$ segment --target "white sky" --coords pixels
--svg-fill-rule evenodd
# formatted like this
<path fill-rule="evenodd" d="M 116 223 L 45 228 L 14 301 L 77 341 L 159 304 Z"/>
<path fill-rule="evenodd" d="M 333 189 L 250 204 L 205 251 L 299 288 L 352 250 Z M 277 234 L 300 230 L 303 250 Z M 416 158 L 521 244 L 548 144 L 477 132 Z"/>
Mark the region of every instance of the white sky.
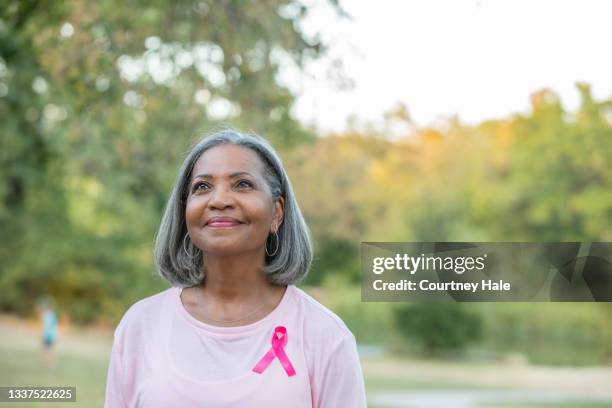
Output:
<path fill-rule="evenodd" d="M 329 56 L 342 58 L 344 73 L 356 83 L 351 90 L 339 91 L 328 78 L 330 59 L 310 64 L 308 77 L 285 72 L 283 80 L 300 95 L 293 110 L 299 119 L 324 131 L 339 131 L 345 128 L 347 116 L 354 114 L 361 120 L 380 121 L 384 112 L 401 102 L 405 103 L 414 121 L 421 126 L 432 124 L 439 117 L 457 114 L 464 123 L 477 123 L 483 120 L 507 116 L 514 112 L 529 112 L 529 94 L 544 87 L 550 87 L 559 93 L 565 108 L 575 109 L 580 101 L 574 85 L 577 80 L 591 83 L 595 98 L 612 98 L 612 1 L 604 0 L 345 0 L 340 3 L 354 20 L 340 20 L 324 1 L 312 0 L 311 16 L 302 27 L 309 34 L 319 32 L 324 40 L 331 45 Z"/>

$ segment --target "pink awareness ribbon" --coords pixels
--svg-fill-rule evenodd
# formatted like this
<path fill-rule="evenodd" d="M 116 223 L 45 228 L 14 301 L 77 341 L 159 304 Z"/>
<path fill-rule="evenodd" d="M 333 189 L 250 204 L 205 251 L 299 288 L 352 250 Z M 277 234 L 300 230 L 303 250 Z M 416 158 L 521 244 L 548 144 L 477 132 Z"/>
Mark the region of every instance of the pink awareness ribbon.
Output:
<path fill-rule="evenodd" d="M 287 343 L 288 340 L 286 327 L 282 326 L 277 326 L 274 331 L 271 341 L 271 347 L 269 350 L 255 366 L 252 371 L 261 374 L 270 364 L 276 356 L 278 358 L 286 373 L 290 377 L 296 374 L 295 370 L 285 352 L 284 347 Z"/>

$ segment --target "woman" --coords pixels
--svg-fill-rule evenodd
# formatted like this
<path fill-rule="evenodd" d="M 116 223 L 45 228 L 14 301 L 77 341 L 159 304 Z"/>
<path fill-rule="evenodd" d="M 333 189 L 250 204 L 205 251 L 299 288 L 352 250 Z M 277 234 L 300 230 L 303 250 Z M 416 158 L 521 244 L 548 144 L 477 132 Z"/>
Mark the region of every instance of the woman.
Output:
<path fill-rule="evenodd" d="M 233 130 L 223 130 L 203 139 L 190 152 L 184 162 L 168 203 L 156 238 L 155 257 L 159 273 L 172 284 L 171 288 L 135 303 L 124 315 L 115 332 L 108 374 L 105 407 L 314 407 L 318 408 L 365 407 L 364 383 L 353 334 L 336 315 L 295 286 L 307 273 L 312 259 L 312 248 L 308 230 L 295 199 L 289 180 L 278 156 L 267 142 L 258 136 L 242 134 Z"/>

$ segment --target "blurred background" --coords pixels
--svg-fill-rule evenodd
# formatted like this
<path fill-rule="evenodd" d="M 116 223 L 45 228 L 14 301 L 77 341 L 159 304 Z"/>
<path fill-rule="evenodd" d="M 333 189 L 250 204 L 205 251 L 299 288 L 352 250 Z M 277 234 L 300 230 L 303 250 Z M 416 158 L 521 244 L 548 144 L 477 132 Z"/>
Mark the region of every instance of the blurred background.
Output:
<path fill-rule="evenodd" d="M 612 241 L 612 59 L 608 51 L 612 28 L 605 20 L 612 10 L 605 1 L 394 1 L 372 2 L 304 1 L 145 1 L 21 0 L 0 3 L 0 386 L 76 385 L 78 401 L 65 406 L 102 406 L 113 329 L 129 305 L 169 287 L 154 271 L 152 245 L 170 189 L 189 146 L 204 134 L 226 124 L 264 135 L 280 152 L 315 240 L 316 256 L 311 273 L 300 286 L 342 317 L 358 339 L 370 407 L 612 407 L 612 303 L 497 303 L 421 304 L 360 302 L 360 241 Z M 51 358 L 41 350 L 43 323 L 54 325 L 44 308 L 55 312 L 59 324 Z"/>

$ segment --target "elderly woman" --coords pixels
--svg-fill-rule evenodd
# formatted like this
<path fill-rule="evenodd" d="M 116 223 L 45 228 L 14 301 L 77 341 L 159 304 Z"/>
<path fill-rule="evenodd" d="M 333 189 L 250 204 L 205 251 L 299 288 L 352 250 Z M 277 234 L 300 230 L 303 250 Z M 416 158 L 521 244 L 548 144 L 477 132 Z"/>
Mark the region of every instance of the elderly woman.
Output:
<path fill-rule="evenodd" d="M 105 407 L 267 407 L 314 407 L 318 408 L 365 407 L 364 384 L 354 336 L 339 317 L 295 286 L 307 274 L 312 258 L 312 247 L 308 230 L 293 193 L 289 179 L 274 149 L 260 137 L 226 129 L 204 138 L 187 155 L 169 200 L 156 238 L 155 255 L 158 271 L 173 287 L 137 302 L 126 312 L 115 331 L 107 382 Z"/>

